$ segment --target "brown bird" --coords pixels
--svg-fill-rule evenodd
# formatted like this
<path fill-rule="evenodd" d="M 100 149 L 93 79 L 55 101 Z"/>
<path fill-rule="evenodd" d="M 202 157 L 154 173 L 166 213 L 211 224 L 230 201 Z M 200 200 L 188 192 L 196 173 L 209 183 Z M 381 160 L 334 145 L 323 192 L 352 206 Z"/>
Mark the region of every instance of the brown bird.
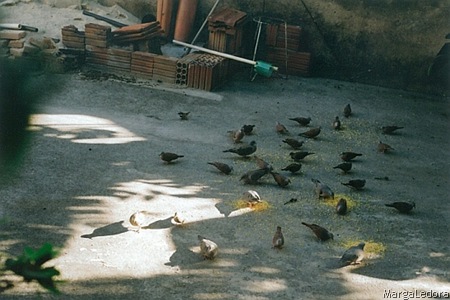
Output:
<path fill-rule="evenodd" d="M 341 128 L 341 122 L 338 116 L 336 116 L 334 121 L 333 121 L 332 125 L 335 130 L 340 130 Z"/>
<path fill-rule="evenodd" d="M 303 126 L 307 126 L 311 121 L 311 119 L 309 116 L 308 118 L 302 117 L 297 117 L 293 118 L 289 118 L 289 120 L 295 121 L 299 124 Z"/>
<path fill-rule="evenodd" d="M 245 192 L 244 192 L 242 196 L 242 199 L 246 201 L 247 201 L 249 206 L 252 206 L 258 203 L 262 203 L 261 198 L 257 191 L 253 190 L 249 190 Z"/>
<path fill-rule="evenodd" d="M 309 223 L 302 222 L 302 224 L 310 228 L 319 240 L 324 241 L 326 241 L 330 239 L 334 239 L 334 235 L 326 229 L 316 224 L 307 224 Z"/>
<path fill-rule="evenodd" d="M 311 179 L 311 180 L 315 185 L 315 191 L 318 198 L 322 198 L 321 197 L 325 199 L 329 198 L 334 199 L 334 193 L 329 186 L 320 182 L 319 180 L 315 179 Z"/>
<path fill-rule="evenodd" d="M 391 150 L 394 150 L 391 146 L 380 141 L 379 142 L 379 143 L 377 147 L 378 152 L 382 153 L 386 153 Z"/>
<path fill-rule="evenodd" d="M 161 152 L 160 155 L 161 160 L 162 160 L 167 163 L 169 163 L 176 159 L 184 157 L 184 155 L 179 155 L 174 153 L 168 152 Z"/>
<path fill-rule="evenodd" d="M 362 179 L 353 179 L 355 180 L 350 180 L 346 183 L 340 183 L 351 188 L 358 190 L 360 190 L 365 186 L 366 180 Z"/>
<path fill-rule="evenodd" d="M 217 256 L 218 252 L 218 247 L 216 243 L 208 239 L 207 239 L 200 235 L 198 235 L 198 239 L 200 242 L 200 252 L 204 259 L 208 259 L 212 260 L 213 259 Z"/>
<path fill-rule="evenodd" d="M 273 170 L 273 167 L 267 162 L 255 155 L 254 156 L 257 166 L 261 169 L 266 169 L 270 171 Z"/>
<path fill-rule="evenodd" d="M 392 202 L 394 203 L 385 204 L 385 206 L 390 207 L 392 207 L 396 209 L 401 213 L 409 213 L 414 207 L 415 209 L 415 203 L 413 202 Z"/>
<path fill-rule="evenodd" d="M 350 162 L 343 162 L 345 163 L 338 164 L 338 165 L 333 167 L 333 169 L 341 169 L 344 173 L 348 173 L 352 168 L 352 163 Z"/>
<path fill-rule="evenodd" d="M 358 264 L 361 262 L 364 257 L 364 250 L 365 244 L 366 243 L 362 242 L 357 245 L 358 246 L 353 246 L 347 249 L 342 256 L 340 260 L 340 261 L 343 265 Z"/>
<path fill-rule="evenodd" d="M 392 125 L 388 126 L 382 126 L 381 128 L 383 133 L 386 134 L 392 134 L 394 131 L 405 128 L 403 127 Z"/>
<path fill-rule="evenodd" d="M 336 210 L 337 214 L 341 215 L 345 215 L 347 212 L 347 203 L 346 199 L 342 198 L 338 201 L 338 202 L 336 206 Z"/>
<path fill-rule="evenodd" d="M 225 163 L 219 162 L 215 161 L 217 162 L 207 162 L 207 164 L 212 165 L 218 169 L 218 170 L 227 175 L 228 175 L 232 172 L 233 168 L 233 167 Z"/>
<path fill-rule="evenodd" d="M 272 247 L 275 248 L 281 249 L 283 247 L 284 243 L 284 237 L 280 226 L 277 226 L 277 228 L 272 240 Z"/>
<path fill-rule="evenodd" d="M 276 172 L 271 172 L 272 175 L 277 184 L 281 187 L 286 187 L 287 185 L 291 183 L 290 179 L 283 175 Z"/>
<path fill-rule="evenodd" d="M 340 154 L 340 158 L 344 161 L 349 161 L 359 156 L 362 156 L 362 154 L 353 152 L 343 152 Z"/>
<path fill-rule="evenodd" d="M 343 114 L 344 112 L 344 117 L 348 118 L 352 114 L 352 110 L 350 104 L 348 104 L 344 107 Z"/>
<path fill-rule="evenodd" d="M 259 169 L 255 170 L 249 171 L 242 175 L 240 179 L 240 181 L 244 181 L 244 183 L 249 184 L 257 184 L 259 179 L 260 179 L 264 176 L 269 173 L 269 170 L 265 169 Z"/>
<path fill-rule="evenodd" d="M 299 141 L 295 139 L 291 138 L 287 138 L 283 140 L 282 141 L 282 142 L 287 144 L 292 147 L 292 148 L 296 150 L 302 147 L 304 143 L 304 141 Z"/>
<path fill-rule="evenodd" d="M 275 128 L 278 133 L 283 134 L 287 133 L 289 132 L 285 126 L 279 122 L 276 122 L 276 124 Z"/>
<path fill-rule="evenodd" d="M 301 168 L 302 167 L 301 163 L 292 163 L 287 166 L 281 169 L 281 170 L 286 171 L 290 171 L 288 172 L 294 173 L 298 172 Z"/>
<path fill-rule="evenodd" d="M 250 144 L 241 146 L 242 147 L 227 149 L 229 150 L 225 150 L 222 152 L 229 152 L 234 153 L 240 156 L 245 157 L 246 157 L 252 154 L 257 150 L 256 143 L 255 141 L 251 141 Z"/>
<path fill-rule="evenodd" d="M 307 156 L 314 154 L 316 153 L 314 153 L 305 151 L 302 151 L 298 152 L 290 152 L 289 154 L 292 159 L 296 161 L 302 160 L 303 159 Z"/>
<path fill-rule="evenodd" d="M 299 136 L 302 136 L 308 138 L 313 138 L 317 137 L 320 133 L 321 131 L 321 127 L 315 127 L 317 128 L 313 128 L 305 132 L 299 134 Z"/>
<path fill-rule="evenodd" d="M 241 129 L 244 133 L 246 135 L 251 135 L 253 132 L 253 128 L 254 130 L 255 125 L 243 125 Z"/>
<path fill-rule="evenodd" d="M 245 135 L 244 131 L 241 129 L 234 131 L 229 131 L 230 134 L 232 138 L 234 143 L 240 143 L 244 137 Z"/>
<path fill-rule="evenodd" d="M 188 115 L 189 117 L 190 112 L 179 112 L 178 114 L 181 120 L 188 120 Z"/>

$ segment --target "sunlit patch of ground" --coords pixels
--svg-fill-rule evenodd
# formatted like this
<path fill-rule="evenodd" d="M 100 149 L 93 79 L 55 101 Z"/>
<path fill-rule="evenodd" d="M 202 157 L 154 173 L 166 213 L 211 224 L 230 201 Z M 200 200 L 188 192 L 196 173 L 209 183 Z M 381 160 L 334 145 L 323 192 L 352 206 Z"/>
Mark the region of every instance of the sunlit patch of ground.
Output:
<path fill-rule="evenodd" d="M 236 209 L 240 209 L 249 207 L 250 208 L 254 211 L 258 211 L 256 212 L 268 210 L 271 206 L 266 200 L 260 200 L 262 201 L 254 204 L 251 204 L 247 201 L 245 200 L 239 199 L 233 202 L 233 207 Z"/>

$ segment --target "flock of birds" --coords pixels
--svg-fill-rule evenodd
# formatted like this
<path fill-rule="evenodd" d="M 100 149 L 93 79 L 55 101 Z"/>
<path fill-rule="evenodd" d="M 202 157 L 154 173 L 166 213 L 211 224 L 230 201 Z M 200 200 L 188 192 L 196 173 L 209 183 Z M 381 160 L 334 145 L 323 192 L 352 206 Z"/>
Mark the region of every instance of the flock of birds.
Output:
<path fill-rule="evenodd" d="M 239 178 L 243 183 L 253 185 L 258 183 L 261 178 L 269 174 L 272 176 L 278 186 L 285 187 L 292 183 L 288 177 L 276 171 L 270 164 L 254 154 L 257 150 L 257 144 L 255 140 L 230 149 L 223 150 L 224 153 L 232 153 L 245 158 L 253 157 L 258 168 L 245 173 Z M 293 162 L 280 170 L 294 174 L 302 169 L 302 160 L 315 152 L 301 151 L 304 141 L 300 141 L 294 138 L 288 137 L 281 141 L 289 146 L 295 151 L 288 153 Z M 343 253 L 340 261 L 342 265 L 359 264 L 364 257 L 365 241 L 349 248 Z M 206 259 L 214 259 L 218 252 L 218 245 L 214 242 L 198 234 L 201 255 Z M 352 161 L 363 154 L 349 151 L 340 153 L 340 157 L 343 162 L 332 168 L 339 169 L 344 173 L 348 173 L 352 168 Z M 334 199 L 335 195 L 333 191 L 329 186 L 317 179 L 311 178 L 317 198 Z M 309 228 L 321 242 L 333 239 L 333 234 L 320 225 L 301 222 L 305 226 Z M 243 125 L 240 130 L 229 132 L 235 144 L 241 144 L 244 137 L 252 135 L 255 125 Z M 256 190 L 248 190 L 240 197 L 251 207 L 263 201 Z M 401 213 L 408 213 L 415 208 L 415 202 L 393 202 L 384 205 L 397 209 Z M 139 229 L 145 225 L 145 212 L 139 211 L 130 216 L 130 223 Z M 277 226 L 272 242 L 273 248 L 281 249 L 284 245 L 284 238 L 281 227 Z M 225 175 L 229 175 L 233 171 L 233 167 L 223 162 L 213 161 L 207 163 L 213 166 Z M 170 152 L 161 152 L 159 156 L 163 162 L 169 164 L 185 156 Z M 353 179 L 341 184 L 356 190 L 364 189 L 366 183 L 366 179 Z M 314 127 L 298 135 L 308 139 L 315 139 L 321 132 L 321 127 Z M 336 204 L 336 214 L 345 215 L 348 210 L 347 200 L 341 197 Z M 311 118 L 302 117 L 288 118 L 302 126 L 309 126 Z M 404 127 L 390 125 L 381 127 L 383 134 L 391 134 Z M 394 150 L 391 146 L 380 141 L 377 146 L 378 152 L 385 153 Z M 283 124 L 276 122 L 275 131 L 282 135 L 289 132 Z M 342 130 L 341 121 L 337 115 L 332 123 L 333 130 Z M 352 107 L 348 104 L 344 107 L 343 114 L 346 119 L 352 115 Z M 171 222 L 176 225 L 181 225 L 184 221 L 175 213 Z M 183 120 L 189 120 L 189 112 L 178 112 L 179 117 Z M 286 204 L 298 201 L 292 197 Z"/>

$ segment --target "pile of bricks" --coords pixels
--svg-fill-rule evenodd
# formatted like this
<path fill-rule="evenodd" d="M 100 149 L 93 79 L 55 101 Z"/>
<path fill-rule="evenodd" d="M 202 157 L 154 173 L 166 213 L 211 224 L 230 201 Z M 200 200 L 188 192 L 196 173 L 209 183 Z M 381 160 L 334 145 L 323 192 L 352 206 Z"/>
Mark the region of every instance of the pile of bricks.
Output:
<path fill-rule="evenodd" d="M 201 54 L 189 63 L 187 81 L 187 86 L 192 88 L 210 91 L 224 83 L 226 79 L 228 72 L 228 66 L 229 60 L 223 57 L 210 54 Z"/>
<path fill-rule="evenodd" d="M 208 20 L 208 27 L 209 33 L 208 48 L 217 51 L 238 55 L 242 54 L 243 48 L 243 39 L 245 26 L 248 22 L 248 18 L 246 13 L 230 8 L 225 8 L 211 15 Z"/>
<path fill-rule="evenodd" d="M 197 59 L 201 54 L 197 53 L 189 53 L 189 54 L 178 60 L 177 62 L 176 77 L 175 84 L 183 86 L 187 86 L 188 84 L 188 78 L 189 64 Z"/>
<path fill-rule="evenodd" d="M 0 30 L 0 55 L 3 57 L 20 57 L 26 55 L 33 54 L 39 51 L 39 48 L 29 43 L 27 39 L 27 32 L 22 30 Z"/>
<path fill-rule="evenodd" d="M 61 29 L 62 38 L 62 42 L 67 48 L 84 50 L 85 48 L 85 34 L 83 31 L 79 31 L 78 28 L 73 25 L 69 25 L 64 27 Z"/>
<path fill-rule="evenodd" d="M 311 57 L 311 53 L 307 52 L 306 40 L 303 35 L 301 27 L 292 25 L 286 25 L 282 23 L 276 24 L 267 24 L 266 29 L 266 37 L 267 55 L 266 59 L 271 63 L 279 67 L 279 72 L 292 75 L 301 75 L 305 76 L 309 75 Z"/>
<path fill-rule="evenodd" d="M 148 79 L 152 79 L 153 75 L 154 60 L 155 54 L 149 53 L 148 52 L 134 51 L 131 55 L 131 74 Z"/>

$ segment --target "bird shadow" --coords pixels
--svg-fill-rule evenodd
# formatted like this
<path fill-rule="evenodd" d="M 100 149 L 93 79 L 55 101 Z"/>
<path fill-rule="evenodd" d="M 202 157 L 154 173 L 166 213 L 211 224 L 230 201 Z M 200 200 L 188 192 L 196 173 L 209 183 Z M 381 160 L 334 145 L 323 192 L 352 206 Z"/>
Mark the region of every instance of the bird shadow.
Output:
<path fill-rule="evenodd" d="M 117 235 L 123 233 L 128 232 L 128 228 L 124 227 L 123 224 L 123 220 L 111 224 L 105 225 L 105 226 L 94 229 L 92 233 L 88 234 L 81 235 L 82 238 L 87 238 L 91 239 L 95 237 Z"/>
<path fill-rule="evenodd" d="M 141 228 L 143 229 L 165 229 L 174 226 L 171 222 L 172 216 L 165 219 L 161 219 L 151 223 L 144 227 Z"/>

